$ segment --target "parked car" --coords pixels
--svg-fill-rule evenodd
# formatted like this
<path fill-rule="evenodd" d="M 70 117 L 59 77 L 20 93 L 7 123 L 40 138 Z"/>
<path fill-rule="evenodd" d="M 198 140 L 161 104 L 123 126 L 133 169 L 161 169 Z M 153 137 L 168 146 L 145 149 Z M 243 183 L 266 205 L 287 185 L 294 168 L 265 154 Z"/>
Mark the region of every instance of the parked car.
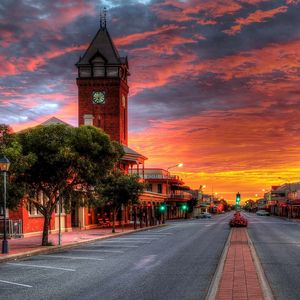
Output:
<path fill-rule="evenodd" d="M 199 218 L 211 218 L 211 214 L 207 212 L 203 212 L 205 213 L 201 213 L 199 216 Z"/>
<path fill-rule="evenodd" d="M 255 213 L 259 216 L 269 216 L 270 215 L 268 211 L 264 210 L 259 210 Z"/>

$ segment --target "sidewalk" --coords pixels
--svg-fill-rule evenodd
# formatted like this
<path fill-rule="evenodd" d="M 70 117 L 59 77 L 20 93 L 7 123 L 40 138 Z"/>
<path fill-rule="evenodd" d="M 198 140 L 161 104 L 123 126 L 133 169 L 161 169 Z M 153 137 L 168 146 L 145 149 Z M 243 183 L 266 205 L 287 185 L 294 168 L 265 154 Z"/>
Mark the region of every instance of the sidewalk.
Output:
<path fill-rule="evenodd" d="M 134 229 L 133 226 L 116 227 L 116 232 L 112 234 L 112 228 L 104 228 L 85 230 L 77 230 L 75 229 L 71 232 L 62 232 L 62 245 L 58 247 L 58 233 L 49 234 L 49 241 L 55 246 L 41 246 L 42 236 L 38 236 L 14 239 L 8 239 L 9 250 L 8 254 L 0 254 L 0 263 L 6 261 L 24 257 L 33 255 L 35 254 L 52 252 L 61 249 L 72 247 L 77 245 L 86 243 L 90 243 L 94 241 L 122 235 L 127 234 L 134 231 L 137 232 L 137 231 L 146 230 L 165 225 L 155 225 L 157 226 L 152 226 Z M 0 244 L 2 244 L 2 240 L 0 240 Z"/>
<path fill-rule="evenodd" d="M 233 228 L 229 247 L 225 262 L 223 271 L 220 282 L 216 299 L 219 300 L 264 300 L 262 289 L 258 277 L 251 253 L 250 247 L 248 243 L 246 228 Z"/>

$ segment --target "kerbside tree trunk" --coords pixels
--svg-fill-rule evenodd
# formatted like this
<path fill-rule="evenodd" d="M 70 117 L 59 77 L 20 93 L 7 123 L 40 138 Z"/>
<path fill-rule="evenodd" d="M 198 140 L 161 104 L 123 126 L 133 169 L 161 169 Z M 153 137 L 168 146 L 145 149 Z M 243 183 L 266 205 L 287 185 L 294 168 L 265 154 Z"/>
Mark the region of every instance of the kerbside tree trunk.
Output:
<path fill-rule="evenodd" d="M 49 212 L 46 212 L 45 216 L 44 214 L 44 222 L 43 231 L 42 242 L 42 246 L 48 246 L 49 244 L 48 238 L 49 236 L 49 227 L 51 220 L 51 214 Z"/>
<path fill-rule="evenodd" d="M 112 229 L 112 233 L 115 233 L 115 224 L 117 209 L 115 208 L 113 208 L 113 220 Z"/>

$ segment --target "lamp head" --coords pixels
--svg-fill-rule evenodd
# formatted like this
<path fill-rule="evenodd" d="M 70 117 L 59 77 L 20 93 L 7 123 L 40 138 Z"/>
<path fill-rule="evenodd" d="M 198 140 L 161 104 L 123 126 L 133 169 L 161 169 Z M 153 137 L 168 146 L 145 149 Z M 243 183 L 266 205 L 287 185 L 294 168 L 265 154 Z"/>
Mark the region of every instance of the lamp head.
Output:
<path fill-rule="evenodd" d="M 6 171 L 8 171 L 10 166 L 10 162 L 6 156 L 2 156 L 4 157 L 0 158 L 0 171 L 8 172 Z"/>
<path fill-rule="evenodd" d="M 180 163 L 176 166 L 181 167 L 183 166 L 183 163 Z"/>

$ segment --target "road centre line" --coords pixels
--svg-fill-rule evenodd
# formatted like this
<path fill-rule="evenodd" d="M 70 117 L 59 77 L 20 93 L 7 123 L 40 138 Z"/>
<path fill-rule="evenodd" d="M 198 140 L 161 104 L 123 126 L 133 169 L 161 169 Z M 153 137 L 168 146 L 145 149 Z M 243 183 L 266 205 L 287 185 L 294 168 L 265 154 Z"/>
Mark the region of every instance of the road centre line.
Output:
<path fill-rule="evenodd" d="M 102 261 L 105 259 L 103 258 L 86 257 L 77 257 L 73 256 L 57 255 L 51 255 L 47 254 L 49 255 L 38 255 L 40 256 L 51 257 L 58 258 L 62 258 L 78 260 L 82 259 L 83 260 L 89 260 Z"/>
<path fill-rule="evenodd" d="M 0 282 L 14 285 L 25 287 L 32 288 L 32 286 L 24 284 L 23 284 L 12 282 L 1 280 L 0 281 Z"/>
<path fill-rule="evenodd" d="M 72 251 L 85 252 L 100 252 L 115 253 L 124 253 L 124 251 L 114 250 L 97 249 L 96 249 L 72 249 Z"/>
<path fill-rule="evenodd" d="M 36 268 L 53 269 L 58 270 L 69 271 L 73 272 L 77 270 L 73 269 L 70 269 L 58 267 L 45 266 L 39 265 L 26 264 L 20 263 L 6 263 L 9 265 L 19 266 L 30 267 Z"/>

